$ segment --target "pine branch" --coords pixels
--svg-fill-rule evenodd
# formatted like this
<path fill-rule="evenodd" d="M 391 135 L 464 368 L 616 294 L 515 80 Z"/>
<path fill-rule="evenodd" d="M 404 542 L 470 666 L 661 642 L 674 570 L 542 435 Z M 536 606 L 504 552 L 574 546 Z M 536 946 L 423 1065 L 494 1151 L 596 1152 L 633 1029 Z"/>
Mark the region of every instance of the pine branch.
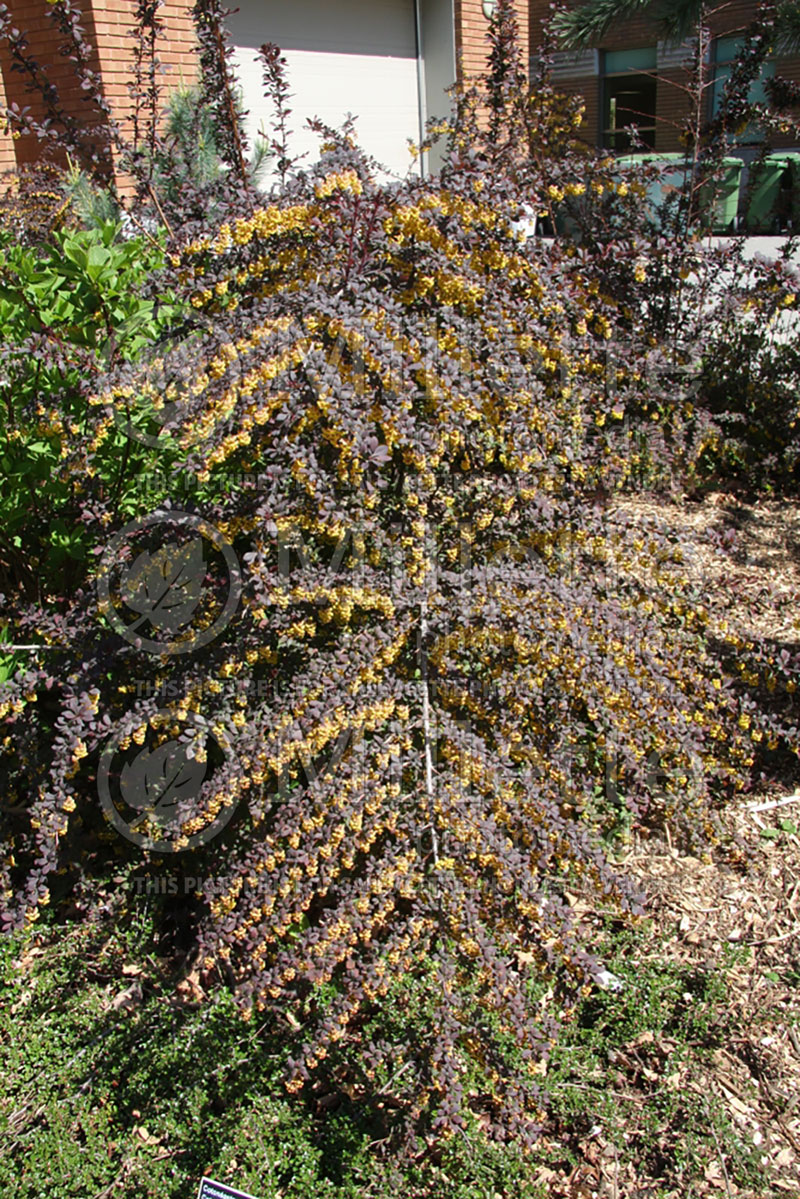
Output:
<path fill-rule="evenodd" d="M 591 0 L 591 2 L 571 11 L 562 11 L 556 14 L 553 21 L 553 29 L 562 48 L 578 48 L 599 42 L 614 23 L 639 15 L 649 6 L 649 0 Z"/>

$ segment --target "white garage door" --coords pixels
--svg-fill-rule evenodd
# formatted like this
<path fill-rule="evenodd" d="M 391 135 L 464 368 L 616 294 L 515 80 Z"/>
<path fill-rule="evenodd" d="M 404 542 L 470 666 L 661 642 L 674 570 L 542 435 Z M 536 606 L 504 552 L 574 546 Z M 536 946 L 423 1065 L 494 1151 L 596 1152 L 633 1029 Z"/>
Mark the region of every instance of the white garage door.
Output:
<path fill-rule="evenodd" d="M 407 140 L 419 141 L 420 127 L 414 0 L 239 0 L 239 11 L 230 17 L 230 29 L 236 50 L 235 61 L 249 114 L 247 125 L 250 138 L 261 127 L 269 131 L 272 110 L 263 95 L 262 68 L 254 53 L 263 42 L 279 44 L 288 62 L 293 152 L 310 152 L 306 164 L 313 162 L 318 152 L 318 138 L 304 127 L 307 118 L 318 116 L 328 125 L 339 126 L 348 112 L 357 117 L 358 142 L 394 175 L 404 175 L 413 168 Z"/>

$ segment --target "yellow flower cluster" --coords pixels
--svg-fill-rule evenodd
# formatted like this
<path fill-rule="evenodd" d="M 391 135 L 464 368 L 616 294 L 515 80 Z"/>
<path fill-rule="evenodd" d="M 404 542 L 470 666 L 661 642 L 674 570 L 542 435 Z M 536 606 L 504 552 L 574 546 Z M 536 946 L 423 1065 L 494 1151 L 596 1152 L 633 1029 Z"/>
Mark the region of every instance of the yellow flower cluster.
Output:
<path fill-rule="evenodd" d="M 323 199 L 329 197 L 339 190 L 358 196 L 363 193 L 363 183 L 354 170 L 349 170 L 341 172 L 337 172 L 325 177 L 315 185 L 315 193 L 318 198 Z"/>
<path fill-rule="evenodd" d="M 453 259 L 458 258 L 460 252 L 456 244 L 449 240 L 433 222 L 427 218 L 426 211 L 420 206 L 400 206 L 384 221 L 384 228 L 392 244 L 401 245 L 412 239 L 429 245 L 434 249 L 442 252 L 447 257 Z"/>
<path fill-rule="evenodd" d="M 215 238 L 207 237 L 200 238 L 188 244 L 184 252 L 186 256 L 190 258 L 210 252 L 217 256 L 223 255 L 234 245 L 241 247 L 250 243 L 254 237 L 264 239 L 305 230 L 313 217 L 322 215 L 315 206 L 307 203 L 282 208 L 276 205 L 256 210 L 250 217 L 238 219 L 233 225 L 228 223 L 222 224 Z"/>
<path fill-rule="evenodd" d="M 396 612 L 391 598 L 368 588 L 343 585 L 335 588 L 295 588 L 290 592 L 289 599 L 291 603 L 309 603 L 323 606 L 320 616 L 321 623 L 335 622 L 341 624 L 349 624 L 355 609 L 375 611 L 388 618 L 392 618 Z"/>

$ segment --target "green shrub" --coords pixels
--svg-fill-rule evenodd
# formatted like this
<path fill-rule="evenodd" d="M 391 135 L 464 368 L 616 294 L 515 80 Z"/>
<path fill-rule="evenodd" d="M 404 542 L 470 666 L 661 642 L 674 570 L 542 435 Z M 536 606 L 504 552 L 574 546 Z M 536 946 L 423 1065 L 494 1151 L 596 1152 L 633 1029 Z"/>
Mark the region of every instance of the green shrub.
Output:
<path fill-rule="evenodd" d="M 146 296 L 147 280 L 164 259 L 160 245 L 138 238 L 120 240 L 118 226 L 106 224 L 97 230 L 57 230 L 48 246 L 34 248 L 16 244 L 8 236 L 0 252 L 0 323 L 3 329 L 0 389 L 0 463 L 5 481 L 0 507 L 0 589 L 7 592 L 20 587 L 31 597 L 67 593 L 85 576 L 88 554 L 98 535 L 84 521 L 91 411 L 87 403 L 98 378 L 116 362 L 134 358 L 158 336 L 159 328 L 175 319 L 175 308 L 166 295 L 159 300 Z M 119 430 L 91 460 L 101 493 L 116 511 L 123 513 L 139 472 L 156 460 Z"/>

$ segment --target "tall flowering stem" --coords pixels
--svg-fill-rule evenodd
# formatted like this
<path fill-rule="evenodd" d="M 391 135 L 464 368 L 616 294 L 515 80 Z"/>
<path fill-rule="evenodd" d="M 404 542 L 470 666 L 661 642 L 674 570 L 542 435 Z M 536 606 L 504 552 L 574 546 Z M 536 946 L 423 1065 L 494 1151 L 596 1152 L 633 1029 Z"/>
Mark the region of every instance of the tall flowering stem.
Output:
<path fill-rule="evenodd" d="M 201 84 L 205 100 L 217 116 L 217 128 L 220 154 L 241 186 L 248 188 L 247 153 L 248 149 L 237 99 L 237 86 L 235 73 L 231 64 L 233 50 L 225 22 L 228 11 L 219 0 L 196 0 L 192 11 L 200 48 Z"/>

